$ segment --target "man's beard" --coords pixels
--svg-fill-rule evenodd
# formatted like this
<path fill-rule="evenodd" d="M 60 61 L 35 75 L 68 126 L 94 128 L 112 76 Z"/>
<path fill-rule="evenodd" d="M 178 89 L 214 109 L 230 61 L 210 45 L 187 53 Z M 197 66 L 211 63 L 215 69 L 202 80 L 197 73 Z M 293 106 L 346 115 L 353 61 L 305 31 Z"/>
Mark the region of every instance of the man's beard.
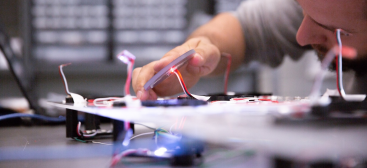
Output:
<path fill-rule="evenodd" d="M 342 69 L 344 72 L 349 71 L 355 71 L 356 75 L 363 75 L 367 73 L 367 55 L 365 56 L 358 56 L 361 58 L 355 59 L 348 59 L 342 58 Z M 322 61 L 329 50 L 327 47 L 320 45 L 312 45 L 312 46 L 315 50 L 320 61 Z M 329 70 L 334 71 L 336 71 L 336 60 L 334 59 L 332 63 L 329 66 Z"/>

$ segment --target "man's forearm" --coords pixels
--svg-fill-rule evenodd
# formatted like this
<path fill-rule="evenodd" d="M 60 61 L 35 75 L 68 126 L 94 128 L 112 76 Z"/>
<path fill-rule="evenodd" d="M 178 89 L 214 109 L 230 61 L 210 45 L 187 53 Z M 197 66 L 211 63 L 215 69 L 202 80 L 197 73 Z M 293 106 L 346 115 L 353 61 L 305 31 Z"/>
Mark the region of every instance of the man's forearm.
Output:
<path fill-rule="evenodd" d="M 200 27 L 189 36 L 188 39 L 195 38 L 206 38 L 210 40 L 214 45 L 218 47 L 219 51 L 222 53 L 224 52 L 232 55 L 232 62 L 231 71 L 237 68 L 243 63 L 245 51 L 245 42 L 243 32 L 241 26 L 239 22 L 232 14 L 228 13 L 224 13 L 218 15 L 206 24 Z M 225 72 L 227 61 L 225 58 L 221 58 L 221 60 L 216 68 L 210 75 L 217 75 L 222 74 Z"/>

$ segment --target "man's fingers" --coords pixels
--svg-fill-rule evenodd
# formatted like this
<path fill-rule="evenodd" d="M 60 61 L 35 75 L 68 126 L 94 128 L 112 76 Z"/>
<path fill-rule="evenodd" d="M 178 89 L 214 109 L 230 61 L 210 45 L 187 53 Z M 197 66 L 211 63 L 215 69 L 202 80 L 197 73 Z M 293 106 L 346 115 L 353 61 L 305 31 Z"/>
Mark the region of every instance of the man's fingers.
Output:
<path fill-rule="evenodd" d="M 147 100 L 157 100 L 157 98 L 158 98 L 156 93 L 151 89 L 149 89 L 148 94 L 149 98 L 148 96 Z"/>
<path fill-rule="evenodd" d="M 197 53 L 195 53 L 193 57 L 189 62 L 190 65 L 193 66 L 198 66 L 196 67 L 203 65 L 205 60 L 201 54 Z"/>
<path fill-rule="evenodd" d="M 137 82 L 139 74 L 142 68 L 140 66 L 139 68 L 135 68 L 133 71 L 132 78 L 132 84 L 134 92 L 137 93 L 137 88 L 138 90 L 137 86 Z"/>
<path fill-rule="evenodd" d="M 217 47 L 209 43 L 201 43 L 201 45 L 198 45 L 195 49 L 196 53 L 194 56 L 190 61 L 187 67 L 187 71 L 192 74 L 200 74 L 200 76 L 204 76 L 210 74 L 215 68 L 219 62 L 220 60 L 220 53 Z"/>
<path fill-rule="evenodd" d="M 133 87 L 138 99 L 145 100 L 156 97 L 156 95 L 153 91 L 153 93 L 150 93 L 151 89 L 148 90 L 148 91 L 144 89 L 144 86 L 147 81 L 154 76 L 155 70 L 154 72 L 153 67 L 156 62 L 157 61 L 155 61 L 146 65 L 141 68 L 136 68 L 133 73 Z"/>
<path fill-rule="evenodd" d="M 167 53 L 159 60 L 157 62 L 153 67 L 156 72 L 158 72 L 166 66 L 177 58 L 181 55 L 190 50 L 189 48 L 185 48 L 178 46 L 180 47 L 177 47 Z"/>
<path fill-rule="evenodd" d="M 132 83 L 135 94 L 136 92 L 136 97 L 139 99 L 143 100 L 147 100 L 149 98 L 149 94 L 147 90 L 146 92 L 141 85 L 138 81 L 139 81 L 139 75 L 142 69 L 143 68 L 135 68 L 133 72 Z"/>
<path fill-rule="evenodd" d="M 212 44 L 209 39 L 200 37 L 202 38 L 194 38 L 189 40 L 182 45 L 177 47 L 170 51 L 166 54 L 160 60 L 152 62 L 148 64 L 141 68 L 136 68 L 133 73 L 133 87 L 136 94 L 139 99 L 144 100 L 153 100 L 157 99 L 157 95 L 172 95 L 178 92 L 180 88 L 171 86 L 174 78 L 169 78 L 164 81 L 153 89 L 144 90 L 144 86 L 148 80 L 152 78 L 156 72 L 158 72 L 174 60 L 186 52 L 194 48 L 196 52 L 194 55 L 180 70 L 184 77 L 189 87 L 194 85 L 199 80 L 201 76 L 207 75 L 213 71 L 217 65 L 220 59 L 220 53 L 217 47 Z"/>
<path fill-rule="evenodd" d="M 189 61 L 187 65 L 187 69 L 189 73 L 198 75 L 203 76 L 208 74 L 215 69 L 220 59 L 220 53 L 217 47 L 216 47 L 210 43 L 211 42 L 205 39 L 201 40 L 194 39 L 196 40 L 191 40 L 186 43 L 182 45 L 177 47 L 169 52 L 161 59 L 154 65 L 154 70 L 157 72 L 162 69 L 171 62 L 178 57 L 191 49 L 195 49 L 195 53 L 193 57 Z"/>

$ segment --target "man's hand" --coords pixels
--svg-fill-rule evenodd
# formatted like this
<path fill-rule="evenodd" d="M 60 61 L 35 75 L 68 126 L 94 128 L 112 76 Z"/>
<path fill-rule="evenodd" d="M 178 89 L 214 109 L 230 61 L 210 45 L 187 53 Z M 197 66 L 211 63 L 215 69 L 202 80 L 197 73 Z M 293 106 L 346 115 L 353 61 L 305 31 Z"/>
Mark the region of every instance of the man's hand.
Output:
<path fill-rule="evenodd" d="M 171 62 L 189 50 L 194 49 L 197 53 L 188 62 L 179 69 L 182 75 L 186 85 L 190 88 L 199 81 L 200 77 L 210 74 L 211 75 L 217 75 L 221 74 L 225 71 L 227 63 L 226 59 L 221 59 L 220 52 L 230 53 L 232 56 L 232 62 L 231 69 L 235 69 L 240 66 L 244 59 L 245 47 L 245 43 L 244 36 L 240 22 L 230 13 L 220 13 L 210 21 L 197 29 L 188 37 L 189 40 L 165 54 L 160 60 L 152 62 L 140 68 L 136 68 L 133 73 L 133 81 L 132 79 L 133 88 L 138 98 L 142 100 L 153 100 L 157 99 L 157 96 L 170 96 L 182 92 L 182 89 L 176 76 L 172 75 L 152 89 L 146 90 L 143 87 L 149 79 Z"/>
<path fill-rule="evenodd" d="M 153 88 L 154 89 L 144 90 L 144 86 L 147 81 L 151 78 L 159 71 L 171 62 L 189 50 L 194 49 L 196 52 L 192 58 L 184 65 L 179 69 L 188 88 L 192 87 L 194 85 L 199 81 L 200 77 L 210 74 L 217 66 L 220 59 L 220 52 L 218 48 L 207 38 L 202 36 L 203 37 L 196 37 L 189 40 L 180 46 L 173 49 L 167 53 L 158 61 L 154 61 L 142 67 L 134 69 L 133 74 L 133 81 L 132 79 L 133 88 L 138 98 L 142 100 L 155 100 L 159 96 L 168 96 L 176 94 L 182 92 L 182 89 L 180 85 L 176 76 L 172 75 L 168 78 Z"/>

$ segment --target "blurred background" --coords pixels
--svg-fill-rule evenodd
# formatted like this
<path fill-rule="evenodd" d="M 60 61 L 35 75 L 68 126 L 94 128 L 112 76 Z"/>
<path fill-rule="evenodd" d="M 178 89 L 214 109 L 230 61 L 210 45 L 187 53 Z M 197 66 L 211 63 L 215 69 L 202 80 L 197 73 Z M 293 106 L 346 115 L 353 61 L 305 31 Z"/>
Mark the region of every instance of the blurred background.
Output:
<path fill-rule="evenodd" d="M 218 13 L 235 10 L 242 0 L 103 0 L 0 0 L 0 23 L 11 38 L 11 45 L 17 56 L 21 57 L 32 75 L 32 87 L 38 97 L 50 100 L 62 100 L 65 95 L 63 84 L 58 72 L 58 65 L 65 63 L 73 63 L 64 69 L 70 91 L 81 94 L 98 95 L 123 95 L 123 89 L 126 76 L 126 65 L 121 63 L 116 59 L 116 55 L 126 48 L 137 57 L 135 67 L 144 65 L 163 56 L 166 52 L 185 41 L 186 36 L 197 27 L 205 23 Z M 242 67 L 231 74 L 228 89 L 235 92 L 264 92 L 284 96 L 307 96 L 310 92 L 313 80 L 319 69 L 318 61 L 313 52 L 310 52 L 300 60 L 295 62 L 285 58 L 283 65 L 275 70 L 255 63 Z M 23 97 L 7 67 L 7 64 L 2 55 L 0 55 L 0 99 L 16 97 Z M 223 76 L 214 78 L 204 78 L 194 87 L 190 91 L 194 94 L 218 93 L 223 91 Z M 335 88 L 335 75 L 330 74 L 323 88 L 322 92 L 327 88 Z"/>

